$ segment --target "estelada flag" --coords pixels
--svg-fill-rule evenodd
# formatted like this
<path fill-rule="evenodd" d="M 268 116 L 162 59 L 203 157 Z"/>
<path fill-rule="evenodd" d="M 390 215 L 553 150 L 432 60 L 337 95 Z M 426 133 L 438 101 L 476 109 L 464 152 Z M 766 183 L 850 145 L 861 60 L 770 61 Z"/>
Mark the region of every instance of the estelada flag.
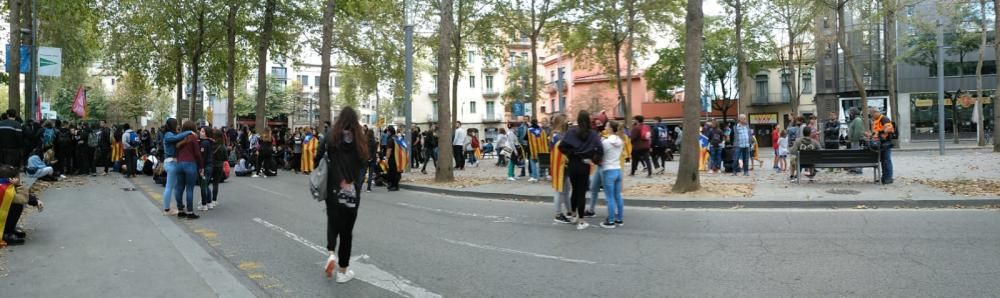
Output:
<path fill-rule="evenodd" d="M 548 138 L 545 131 L 539 128 L 532 128 L 528 130 L 528 143 L 530 150 L 531 155 L 531 159 L 536 160 L 538 159 L 538 153 L 549 153 L 548 142 Z"/>
<path fill-rule="evenodd" d="M 396 168 L 399 172 L 403 172 L 409 168 L 409 156 L 408 151 L 409 147 L 405 140 L 402 136 L 395 136 L 395 142 L 393 153 L 395 158 Z"/>
<path fill-rule="evenodd" d="M 14 199 L 15 192 L 15 188 L 10 182 L 8 178 L 2 178 L 0 181 L 0 230 L 4 230 L 9 210 L 11 204 Z"/>
<path fill-rule="evenodd" d="M 84 91 L 84 87 L 80 86 L 77 91 L 74 99 L 72 107 L 72 111 L 80 117 L 86 120 L 87 112 L 87 106 L 86 108 L 87 102 L 86 94 Z"/>
<path fill-rule="evenodd" d="M 552 178 L 552 187 L 558 192 L 563 192 L 564 187 L 565 167 L 567 163 L 567 158 L 558 148 L 561 142 L 557 142 L 551 151 L 550 162 L 550 170 Z"/>

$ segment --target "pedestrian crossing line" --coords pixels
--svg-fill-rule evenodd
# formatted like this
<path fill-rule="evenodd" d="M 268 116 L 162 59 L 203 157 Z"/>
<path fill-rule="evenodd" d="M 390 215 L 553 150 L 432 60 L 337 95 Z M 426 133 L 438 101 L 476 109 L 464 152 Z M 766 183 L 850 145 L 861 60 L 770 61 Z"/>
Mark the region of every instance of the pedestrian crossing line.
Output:
<path fill-rule="evenodd" d="M 408 280 L 385 271 L 372 264 L 367 264 L 362 262 L 370 259 L 369 255 L 359 255 L 351 258 L 351 268 L 356 274 L 356 278 L 367 283 L 394 293 L 404 297 L 425 298 L 435 298 L 442 297 L 441 295 L 431 292 L 414 284 Z M 283 228 L 260 218 L 253 218 L 254 221 L 299 243 L 319 253 L 323 256 L 328 256 L 329 252 L 323 247 L 314 243 Z"/>
<path fill-rule="evenodd" d="M 564 262 L 579 264 L 584 264 L 593 265 L 598 263 L 587 260 L 574 259 L 542 254 L 522 251 L 512 249 L 474 243 L 438 237 L 441 240 L 453 244 L 488 250 L 496 251 L 505 253 L 529 256 L 538 258 L 554 260 Z"/>

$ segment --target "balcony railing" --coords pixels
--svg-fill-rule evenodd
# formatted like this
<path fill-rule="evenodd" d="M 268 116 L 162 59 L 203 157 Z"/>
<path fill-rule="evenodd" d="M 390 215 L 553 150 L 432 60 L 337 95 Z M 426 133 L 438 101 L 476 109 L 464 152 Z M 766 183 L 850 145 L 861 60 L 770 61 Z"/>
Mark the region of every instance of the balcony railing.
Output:
<path fill-rule="evenodd" d="M 486 98 L 495 98 L 499 96 L 499 91 L 495 90 L 491 88 L 487 88 L 489 89 L 484 89 L 482 92 L 483 97 Z"/>
<path fill-rule="evenodd" d="M 783 92 L 771 92 L 763 96 L 760 94 L 754 93 L 751 103 L 753 105 L 772 105 L 785 104 L 790 103 L 791 95 L 787 93 Z"/>
<path fill-rule="evenodd" d="M 484 73 L 495 73 L 500 69 L 495 65 L 487 65 L 482 67 L 484 68 L 482 69 Z"/>
<path fill-rule="evenodd" d="M 484 118 L 484 122 L 498 122 L 500 121 L 500 117 L 498 117 L 493 113 L 487 113 Z"/>

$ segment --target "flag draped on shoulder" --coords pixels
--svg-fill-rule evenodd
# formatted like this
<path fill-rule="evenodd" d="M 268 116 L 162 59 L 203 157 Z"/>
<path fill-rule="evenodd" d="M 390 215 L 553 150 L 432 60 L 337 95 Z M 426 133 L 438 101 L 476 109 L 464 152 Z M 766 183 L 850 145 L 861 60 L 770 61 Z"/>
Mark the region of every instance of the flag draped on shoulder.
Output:
<path fill-rule="evenodd" d="M 399 172 L 403 172 L 409 168 L 409 159 L 408 154 L 409 146 L 405 140 L 402 136 L 396 136 L 394 139 L 395 146 L 393 152 L 395 158 L 395 162 L 396 168 Z"/>
<path fill-rule="evenodd" d="M 4 230 L 10 206 L 14 199 L 15 192 L 15 188 L 6 177 L 0 180 L 0 230 Z"/>
<path fill-rule="evenodd" d="M 531 155 L 531 159 L 538 160 L 538 153 L 549 153 L 548 137 L 544 129 L 536 128 L 530 128 L 528 131 L 528 143 L 530 150 Z"/>
<path fill-rule="evenodd" d="M 564 188 L 566 187 L 564 182 L 565 172 L 565 167 L 568 161 L 566 156 L 559 150 L 557 149 L 560 142 L 556 142 L 553 148 L 550 159 L 550 170 L 552 178 L 552 185 L 554 189 L 558 192 L 563 192 Z"/>

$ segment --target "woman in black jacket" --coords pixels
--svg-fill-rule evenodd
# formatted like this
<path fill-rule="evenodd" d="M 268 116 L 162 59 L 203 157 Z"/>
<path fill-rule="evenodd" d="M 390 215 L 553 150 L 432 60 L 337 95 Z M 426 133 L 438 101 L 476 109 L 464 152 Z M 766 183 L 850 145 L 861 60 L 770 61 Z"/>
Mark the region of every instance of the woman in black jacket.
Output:
<path fill-rule="evenodd" d="M 322 158 L 327 158 L 327 197 L 325 201 L 328 220 L 327 233 L 328 241 L 327 247 L 330 254 L 325 267 L 325 271 L 328 278 L 333 278 L 334 264 L 338 265 L 336 279 L 337 283 L 345 283 L 354 278 L 354 272 L 348 269 L 351 250 L 352 232 L 358 213 L 362 180 L 361 170 L 368 157 L 368 143 L 365 133 L 360 126 L 357 113 L 350 107 L 346 107 L 340 113 L 334 126 L 327 132 L 323 145 L 319 147 L 314 161 L 317 165 Z M 339 251 L 335 247 L 339 237 Z"/>
<path fill-rule="evenodd" d="M 597 133 L 590 129 L 590 114 L 586 111 L 580 111 L 577 118 L 577 125 L 566 132 L 559 146 L 559 150 L 568 157 L 567 172 L 572 188 L 571 199 L 572 207 L 576 215 L 575 222 L 578 230 L 585 229 L 590 225 L 583 220 L 586 194 L 589 188 L 589 178 L 591 167 L 600 162 L 603 152 L 600 138 Z"/>

